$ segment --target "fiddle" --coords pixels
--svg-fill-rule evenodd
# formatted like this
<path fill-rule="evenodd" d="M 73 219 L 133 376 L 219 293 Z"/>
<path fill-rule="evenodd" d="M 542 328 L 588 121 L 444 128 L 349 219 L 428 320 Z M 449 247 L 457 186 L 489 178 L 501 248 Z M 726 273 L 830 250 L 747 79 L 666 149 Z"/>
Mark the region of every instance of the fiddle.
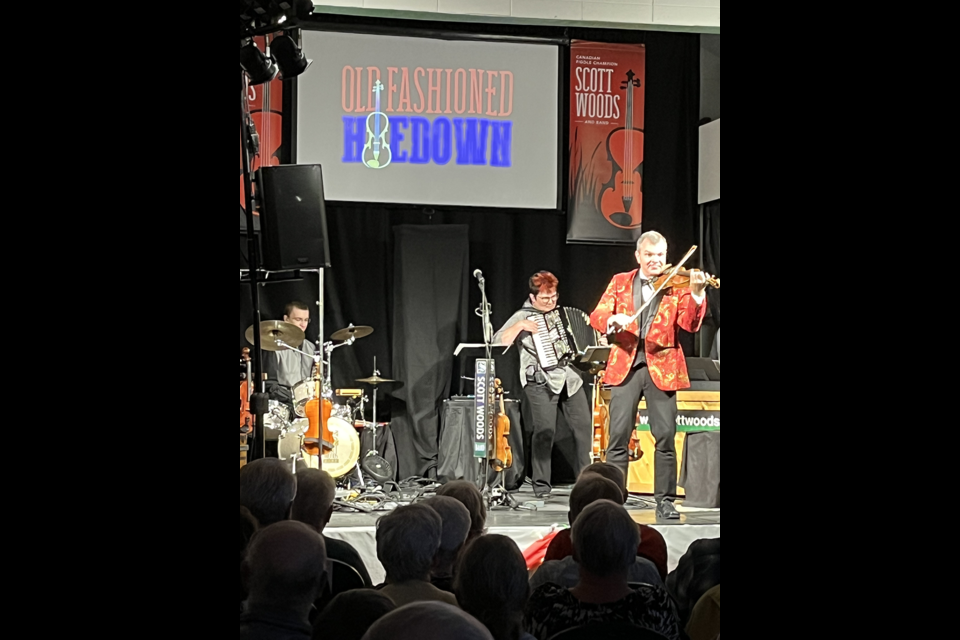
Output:
<path fill-rule="evenodd" d="M 640 440 L 640 431 L 635 429 L 632 434 L 628 449 L 629 453 L 629 459 L 631 463 L 638 462 L 643 458 L 644 454 Z"/>
<path fill-rule="evenodd" d="M 629 326 L 640 318 L 653 301 L 657 300 L 660 293 L 668 288 L 677 287 L 689 287 L 695 274 L 704 273 L 698 270 L 687 270 L 683 267 L 697 251 L 699 246 L 694 245 L 679 264 L 675 267 L 668 265 L 661 276 L 651 283 L 656 292 L 631 318 L 625 315 L 612 317 L 609 324 L 611 331 L 620 331 Z M 721 285 L 721 280 L 706 273 L 706 281 L 709 286 L 719 289 Z"/>
<path fill-rule="evenodd" d="M 602 187 L 599 208 L 607 220 L 616 227 L 623 229 L 636 229 L 642 225 L 643 217 L 643 196 L 644 132 L 635 128 L 634 103 L 634 91 L 642 86 L 635 73 L 631 70 L 626 75 L 627 79 L 620 88 L 626 90 L 626 126 L 612 132 L 608 138 L 607 144 L 608 158 L 613 163 L 613 174 L 610 181 Z M 628 218 L 620 225 L 613 217 Z"/>
<path fill-rule="evenodd" d="M 659 289 L 668 282 L 670 287 L 679 288 L 689 287 L 694 274 L 701 272 L 698 270 L 692 270 L 682 269 L 673 270 L 672 265 L 667 265 L 662 276 L 652 283 L 655 290 Z M 707 285 L 712 288 L 717 289 L 721 289 L 721 280 L 707 273 Z"/>
<path fill-rule="evenodd" d="M 387 139 L 389 128 L 389 118 L 386 114 L 381 112 L 381 94 L 384 89 L 383 85 L 378 79 L 374 89 L 376 96 L 376 110 L 367 117 L 367 141 L 363 151 L 363 161 L 366 166 L 373 169 L 384 169 L 392 163 L 392 151 Z"/>
<path fill-rule="evenodd" d="M 253 415 L 250 410 L 250 405 L 253 393 L 252 382 L 252 362 L 249 348 L 244 348 L 241 357 L 241 366 L 246 368 L 245 378 L 240 385 L 240 432 L 247 435 L 252 435 L 254 419 Z"/>
<path fill-rule="evenodd" d="M 604 401 L 601 393 L 602 389 L 604 372 L 600 372 L 595 385 L 594 398 L 594 420 L 593 424 L 594 432 L 594 446 L 593 457 L 594 463 L 606 462 L 606 456 L 609 445 L 609 428 L 610 420 L 609 409 L 607 405 Z"/>
<path fill-rule="evenodd" d="M 334 449 L 334 441 L 332 433 L 329 428 L 329 423 L 333 409 L 333 403 L 331 399 L 322 397 L 322 378 L 320 368 L 321 364 L 317 361 L 314 374 L 315 392 L 314 397 L 307 404 L 305 410 L 309 423 L 309 427 L 304 435 L 303 446 L 304 452 L 311 456 L 317 456 L 320 460 L 320 466 L 322 469 L 322 455 Z"/>
<path fill-rule="evenodd" d="M 511 433 L 511 422 L 505 411 L 505 393 L 500 379 L 496 379 L 495 383 L 496 393 L 499 400 L 499 411 L 497 419 L 497 424 L 495 440 L 497 445 L 496 450 L 496 459 L 492 466 L 493 470 L 498 473 L 510 468 L 513 466 L 513 454 L 512 449 L 509 444 L 509 437 Z"/>

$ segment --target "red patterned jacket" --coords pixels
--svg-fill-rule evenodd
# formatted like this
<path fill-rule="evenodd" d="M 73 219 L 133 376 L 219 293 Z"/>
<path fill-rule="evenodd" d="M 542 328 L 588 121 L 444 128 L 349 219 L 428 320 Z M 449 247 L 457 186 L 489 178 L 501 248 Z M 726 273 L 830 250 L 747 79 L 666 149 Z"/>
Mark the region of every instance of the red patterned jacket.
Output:
<path fill-rule="evenodd" d="M 663 391 L 676 391 L 691 388 L 686 360 L 678 340 L 678 327 L 696 334 L 701 328 L 707 312 L 706 302 L 698 306 L 689 288 L 667 288 L 645 344 L 648 365 L 653 381 Z M 591 316 L 591 325 L 602 333 L 606 333 L 609 319 L 618 313 L 633 316 L 636 312 L 633 297 L 634 282 L 639 270 L 615 276 L 597 308 Z M 634 365 L 640 340 L 639 321 L 635 321 L 616 336 L 605 377 L 605 384 L 617 386 L 625 381 Z"/>

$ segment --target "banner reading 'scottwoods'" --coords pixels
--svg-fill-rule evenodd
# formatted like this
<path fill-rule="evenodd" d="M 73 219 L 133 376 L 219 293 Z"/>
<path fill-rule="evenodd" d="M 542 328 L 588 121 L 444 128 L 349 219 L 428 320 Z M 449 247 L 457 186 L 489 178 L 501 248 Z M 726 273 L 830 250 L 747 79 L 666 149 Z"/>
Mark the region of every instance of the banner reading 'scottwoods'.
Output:
<path fill-rule="evenodd" d="M 575 41 L 572 46 L 571 76 L 571 151 L 568 241 L 576 243 L 632 243 L 640 233 L 643 224 L 645 98 L 646 86 L 646 50 L 644 45 L 620 45 Z"/>

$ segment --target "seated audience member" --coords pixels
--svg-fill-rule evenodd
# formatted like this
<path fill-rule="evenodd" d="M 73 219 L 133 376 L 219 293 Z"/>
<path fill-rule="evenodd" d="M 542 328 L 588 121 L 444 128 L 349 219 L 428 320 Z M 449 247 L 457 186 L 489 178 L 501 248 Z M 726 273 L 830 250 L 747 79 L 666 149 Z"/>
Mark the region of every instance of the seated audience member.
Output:
<path fill-rule="evenodd" d="M 526 614 L 526 630 L 539 640 L 546 640 L 565 630 L 594 623 L 621 622 L 653 631 L 673 640 L 680 639 L 680 627 L 669 595 L 663 588 L 646 585 L 633 589 L 629 583 L 630 568 L 635 564 L 639 533 L 635 523 L 619 501 L 602 500 L 587 507 L 574 524 L 573 537 L 576 558 L 580 565 L 580 583 L 571 590 L 552 584 L 542 586 L 533 593 Z"/>
<path fill-rule="evenodd" d="M 695 607 L 687 629 L 687 634 L 691 640 L 715 640 L 720 636 L 721 630 L 721 587 L 718 586 L 708 591 Z"/>
<path fill-rule="evenodd" d="M 327 472 L 313 469 L 303 469 L 296 474 L 297 492 L 293 506 L 292 519 L 304 523 L 322 534 L 333 514 L 333 503 L 336 496 L 336 482 Z M 367 569 L 360 555 L 354 547 L 346 542 L 324 536 L 328 558 L 342 562 L 356 569 L 362 578 L 366 587 L 372 588 L 372 582 Z"/>
<path fill-rule="evenodd" d="M 680 561 L 678 567 L 668 578 L 666 585 L 676 603 L 682 627 L 686 626 L 695 607 L 708 591 L 721 584 L 720 565 L 720 539 L 695 541 Z"/>
<path fill-rule="evenodd" d="M 599 501 L 609 501 L 621 504 L 622 490 L 612 481 L 594 474 L 583 477 L 576 485 L 571 495 L 571 510 L 569 516 L 571 524 L 575 526 L 576 522 L 587 507 Z M 579 583 L 581 576 L 581 569 L 574 554 L 561 560 L 545 562 L 531 578 L 531 586 L 534 590 L 546 584 L 553 584 L 570 589 Z M 644 558 L 637 557 L 635 552 L 634 562 L 628 571 L 628 582 L 664 586 L 657 567 L 650 561 Z M 638 529 L 637 536 L 639 546 L 640 533 Z"/>
<path fill-rule="evenodd" d="M 667 544 L 662 534 L 652 527 L 640 524 L 639 528 L 641 533 L 641 541 L 637 556 L 652 561 L 656 566 L 660 575 L 661 581 L 665 582 L 668 575 L 668 561 L 669 557 Z M 624 497 L 623 504 L 627 504 L 629 497 L 623 473 L 618 467 L 605 463 L 596 463 L 586 468 L 580 477 L 581 479 L 590 474 L 600 475 L 614 482 L 619 486 L 624 487 L 623 493 Z M 570 530 L 563 530 L 558 533 L 550 544 L 546 554 L 545 561 L 562 560 L 573 555 L 573 548 Z"/>
<path fill-rule="evenodd" d="M 421 602 L 403 607 L 383 617 L 372 626 L 362 640 L 493 640 L 488 630 L 475 619 L 455 606 L 437 602 Z"/>
<path fill-rule="evenodd" d="M 471 516 L 466 507 L 460 502 L 453 498 L 445 496 L 437 496 L 423 503 L 433 509 L 442 517 L 442 533 L 440 549 L 434 561 L 431 573 L 431 583 L 441 590 L 453 593 L 453 584 L 457 562 L 471 528 Z"/>
<path fill-rule="evenodd" d="M 291 507 L 296 495 L 296 481 L 287 464 L 275 458 L 268 458 L 255 461 L 240 469 L 240 505 L 246 507 L 256 519 L 262 528 L 289 519 Z"/>
<path fill-rule="evenodd" d="M 456 591 L 458 600 L 463 610 L 472 615 L 487 627 L 495 640 L 533 640 L 523 629 L 523 616 L 530 594 L 527 570 L 523 556 L 513 539 L 498 535 L 489 535 L 478 538 L 464 550 L 457 572 Z"/>
<path fill-rule="evenodd" d="M 323 540 L 320 534 L 303 524 L 295 522 L 282 522 L 260 530 L 251 541 L 242 570 L 249 594 L 244 613 L 240 617 L 240 640 L 309 640 L 312 636 L 312 627 L 308 621 L 309 614 L 326 581 L 326 554 Z"/>
<path fill-rule="evenodd" d="M 472 522 L 467 541 L 468 544 L 475 539 L 485 533 L 486 525 L 486 510 L 483 498 L 480 492 L 472 482 L 464 481 L 453 481 L 441 487 L 435 495 L 451 497 L 463 503 L 470 513 Z"/>
<path fill-rule="evenodd" d="M 386 571 L 386 583 L 380 591 L 392 599 L 399 607 L 416 602 L 438 601 L 457 606 L 456 598 L 450 593 L 441 590 L 430 584 L 430 571 L 441 544 L 442 530 L 442 520 L 436 511 L 422 503 L 399 508 L 379 520 L 377 527 L 377 547 L 379 559 Z"/>
<path fill-rule="evenodd" d="M 258 527 L 257 523 L 246 507 L 240 506 L 240 559 L 241 571 L 247 547 Z M 242 573 L 241 572 L 240 584 L 240 592 L 241 612 L 242 614 L 242 603 L 246 598 L 246 592 L 243 583 Z"/>
<path fill-rule="evenodd" d="M 396 609 L 395 603 L 382 593 L 369 589 L 364 589 L 346 592 L 336 596 L 314 622 L 314 640 L 360 640 L 375 622 Z"/>

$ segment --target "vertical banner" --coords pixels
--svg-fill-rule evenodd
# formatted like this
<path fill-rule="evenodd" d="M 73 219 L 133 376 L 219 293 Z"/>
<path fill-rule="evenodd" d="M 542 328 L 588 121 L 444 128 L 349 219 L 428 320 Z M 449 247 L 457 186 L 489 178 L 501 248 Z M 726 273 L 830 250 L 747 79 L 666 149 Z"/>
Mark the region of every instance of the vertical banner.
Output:
<path fill-rule="evenodd" d="M 569 226 L 568 239 L 569 243 L 630 244 L 641 232 L 643 220 L 643 186 L 646 73 L 646 45 L 622 45 L 574 41 L 571 48 L 571 97 Z"/>
<path fill-rule="evenodd" d="M 260 139 L 260 157 L 253 158 L 251 170 L 255 172 L 261 166 L 279 166 L 282 145 L 283 99 L 283 86 L 281 80 L 277 79 L 272 82 L 248 88 L 247 97 L 252 118 Z M 240 207 L 245 209 L 245 200 L 243 180 L 243 160 L 241 156 L 240 163 Z M 260 37 L 255 39 L 258 47 L 263 51 L 265 47 L 265 39 Z"/>

